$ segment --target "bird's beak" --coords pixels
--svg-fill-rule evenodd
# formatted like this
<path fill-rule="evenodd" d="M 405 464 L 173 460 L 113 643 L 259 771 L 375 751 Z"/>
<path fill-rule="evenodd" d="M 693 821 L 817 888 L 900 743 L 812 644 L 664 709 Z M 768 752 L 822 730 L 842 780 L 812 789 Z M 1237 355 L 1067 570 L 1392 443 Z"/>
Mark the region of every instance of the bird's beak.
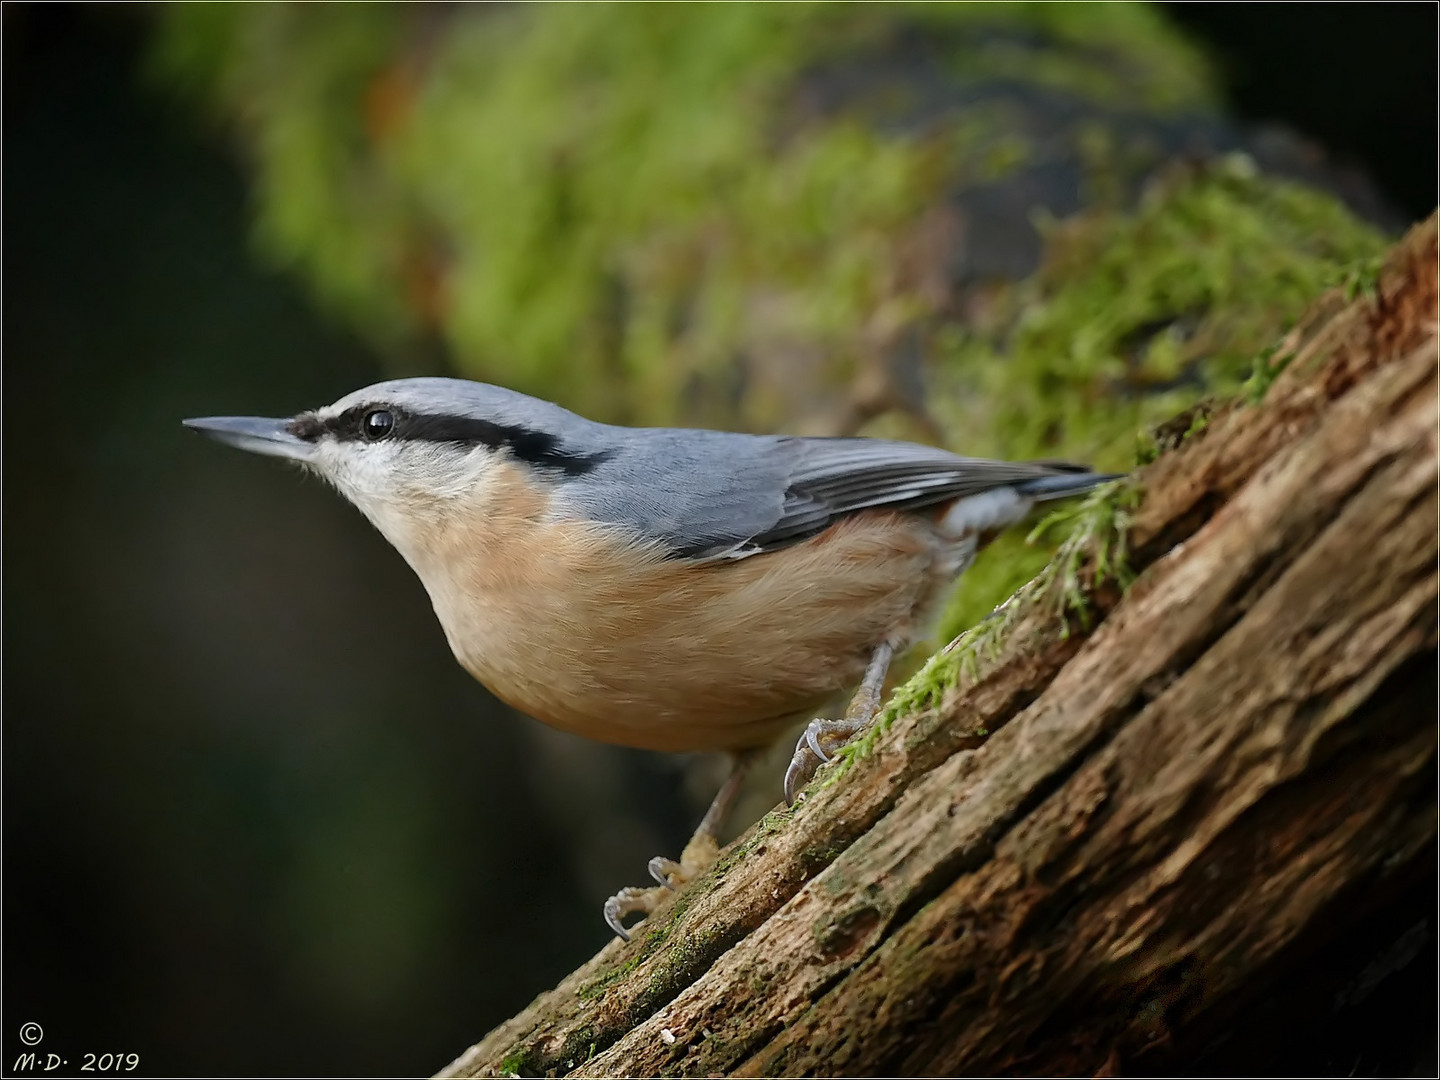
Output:
<path fill-rule="evenodd" d="M 315 445 L 297 437 L 289 430 L 290 420 L 256 417 L 210 417 L 184 420 L 184 425 L 220 442 L 254 453 L 287 458 L 303 462 L 313 459 Z"/>

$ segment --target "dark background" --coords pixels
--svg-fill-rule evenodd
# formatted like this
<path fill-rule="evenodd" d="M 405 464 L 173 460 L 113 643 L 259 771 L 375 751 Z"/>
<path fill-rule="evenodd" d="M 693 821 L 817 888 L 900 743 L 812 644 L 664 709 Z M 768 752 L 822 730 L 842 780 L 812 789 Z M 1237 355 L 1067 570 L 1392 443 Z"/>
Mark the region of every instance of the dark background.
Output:
<path fill-rule="evenodd" d="M 21 1023 L 36 1021 L 73 1071 L 85 1051 L 137 1052 L 148 1074 L 387 1074 L 434 1070 L 606 942 L 598 904 L 608 892 L 637 878 L 650 854 L 677 851 L 694 811 L 673 765 L 654 756 L 583 745 L 497 707 L 455 664 L 411 572 L 350 507 L 293 471 L 200 442 L 177 425 L 188 414 L 292 412 L 383 377 L 378 359 L 311 311 L 295 286 L 251 257 L 243 172 L 186 108 L 143 79 L 144 22 L 118 8 L 4 5 L 4 514 L 4 1063 L 14 1063 Z M 1284 122 L 1370 173 L 1405 218 L 1424 217 L 1436 203 L 1435 9 L 1429 5 L 1173 5 L 1170 13 L 1222 59 L 1242 118 Z"/>

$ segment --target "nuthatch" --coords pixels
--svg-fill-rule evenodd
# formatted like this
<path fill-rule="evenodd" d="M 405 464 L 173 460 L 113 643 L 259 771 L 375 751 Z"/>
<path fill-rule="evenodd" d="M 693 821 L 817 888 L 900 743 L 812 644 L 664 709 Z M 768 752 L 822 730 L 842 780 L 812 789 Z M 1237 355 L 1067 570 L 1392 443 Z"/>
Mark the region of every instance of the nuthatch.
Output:
<path fill-rule="evenodd" d="M 835 748 L 872 722 L 892 655 L 926 636 L 948 587 L 992 536 L 1025 518 L 1036 503 L 1080 493 L 1111 477 L 1061 463 L 1008 463 L 962 457 L 928 446 L 876 439 L 767 436 L 701 430 L 624 428 L 589 421 L 561 407 L 495 386 L 444 377 L 382 382 L 290 419 L 227 417 L 187 420 L 187 426 L 241 449 L 295 460 L 325 478 L 361 510 L 407 561 L 424 584 L 455 657 L 472 675 L 510 705 L 554 727 L 605 742 L 662 751 L 728 750 L 736 764 L 679 862 L 655 858 L 650 873 L 667 888 L 689 879 L 715 858 L 718 832 L 751 757 L 797 719 L 859 684 L 843 719 L 812 721 L 798 743 L 784 783 L 787 803 Z M 630 888 L 606 902 L 606 920 L 624 938 L 623 916 L 652 910 L 660 890 Z"/>

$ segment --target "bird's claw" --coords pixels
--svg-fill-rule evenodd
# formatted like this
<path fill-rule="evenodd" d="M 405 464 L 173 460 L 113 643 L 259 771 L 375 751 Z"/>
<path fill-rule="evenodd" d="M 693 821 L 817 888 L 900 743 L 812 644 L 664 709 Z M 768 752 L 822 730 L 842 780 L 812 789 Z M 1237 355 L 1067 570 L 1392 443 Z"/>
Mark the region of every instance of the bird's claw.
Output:
<path fill-rule="evenodd" d="M 627 887 L 607 900 L 603 909 L 605 921 L 622 940 L 629 941 L 630 937 L 621 920 L 626 916 L 637 913 L 647 916 L 655 910 L 668 893 L 672 893 L 698 876 L 714 863 L 719 851 L 718 843 L 713 836 L 702 832 L 695 835 L 687 845 L 679 861 L 660 856 L 653 857 L 647 865 L 650 876 L 658 883 L 658 887 Z"/>
<path fill-rule="evenodd" d="M 822 762 L 810 749 L 803 736 L 787 768 L 784 780 L 784 796 L 787 807 L 795 804 L 799 792 L 809 781 Z"/>
<path fill-rule="evenodd" d="M 622 921 L 625 916 L 639 912 L 643 915 L 648 915 L 657 907 L 660 900 L 665 894 L 665 890 L 658 887 L 627 887 L 608 899 L 604 904 L 603 911 L 604 920 L 616 935 L 626 942 L 630 942 L 630 936 Z"/>
<path fill-rule="evenodd" d="M 793 806 L 800 790 L 811 780 L 820 766 L 833 760 L 835 750 L 837 750 L 866 725 L 849 718 L 835 720 L 816 719 L 811 721 L 798 741 L 795 752 L 787 769 L 784 781 L 784 792 L 787 806 Z M 831 742 L 831 749 L 827 750 L 825 744 Z"/>
<path fill-rule="evenodd" d="M 685 870 L 681 864 L 662 856 L 656 856 L 649 861 L 648 868 L 651 877 L 659 884 L 668 890 L 675 891 L 675 881 L 683 882 L 686 878 Z"/>
<path fill-rule="evenodd" d="M 818 758 L 821 763 L 829 763 L 833 757 L 825 751 L 820 743 L 820 737 L 821 731 L 820 727 L 821 721 L 815 719 L 806 728 L 804 734 L 804 740 L 810 751 Z"/>

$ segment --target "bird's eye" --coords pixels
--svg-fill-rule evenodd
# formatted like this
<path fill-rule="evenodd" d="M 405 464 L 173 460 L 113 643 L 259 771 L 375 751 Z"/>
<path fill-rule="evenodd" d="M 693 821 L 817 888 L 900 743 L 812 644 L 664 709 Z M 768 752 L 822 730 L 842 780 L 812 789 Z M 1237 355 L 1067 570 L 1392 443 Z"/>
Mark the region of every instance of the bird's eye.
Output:
<path fill-rule="evenodd" d="M 389 410 L 377 409 L 366 413 L 362 422 L 362 431 L 367 441 L 377 441 L 385 438 L 393 432 L 395 422 L 393 414 Z"/>

